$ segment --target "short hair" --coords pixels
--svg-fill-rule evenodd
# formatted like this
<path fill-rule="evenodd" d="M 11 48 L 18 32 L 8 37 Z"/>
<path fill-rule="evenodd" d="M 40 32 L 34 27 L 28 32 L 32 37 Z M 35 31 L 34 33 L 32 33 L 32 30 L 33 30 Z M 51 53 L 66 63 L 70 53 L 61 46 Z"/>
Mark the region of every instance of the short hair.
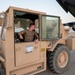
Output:
<path fill-rule="evenodd" d="M 34 25 L 35 27 L 35 24 L 34 23 L 30 23 L 29 28 Z"/>

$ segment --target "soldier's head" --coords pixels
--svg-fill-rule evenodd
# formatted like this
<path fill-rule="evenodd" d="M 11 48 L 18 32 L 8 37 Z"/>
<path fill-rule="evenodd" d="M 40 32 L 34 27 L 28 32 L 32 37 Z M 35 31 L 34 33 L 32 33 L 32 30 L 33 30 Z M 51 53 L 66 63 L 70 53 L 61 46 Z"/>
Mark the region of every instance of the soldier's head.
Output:
<path fill-rule="evenodd" d="M 33 31 L 34 29 L 35 31 L 35 24 L 34 23 L 30 23 L 29 28 L 30 29 Z"/>

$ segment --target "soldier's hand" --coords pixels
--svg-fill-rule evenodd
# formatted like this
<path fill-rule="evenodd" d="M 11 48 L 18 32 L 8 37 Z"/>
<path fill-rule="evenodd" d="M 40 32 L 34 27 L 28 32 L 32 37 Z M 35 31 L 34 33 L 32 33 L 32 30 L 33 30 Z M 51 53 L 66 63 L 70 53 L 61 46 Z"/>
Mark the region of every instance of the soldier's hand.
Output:
<path fill-rule="evenodd" d="M 23 39 L 22 35 L 20 35 L 20 39 Z"/>
<path fill-rule="evenodd" d="M 38 39 L 36 39 L 35 41 L 36 45 L 38 43 Z"/>

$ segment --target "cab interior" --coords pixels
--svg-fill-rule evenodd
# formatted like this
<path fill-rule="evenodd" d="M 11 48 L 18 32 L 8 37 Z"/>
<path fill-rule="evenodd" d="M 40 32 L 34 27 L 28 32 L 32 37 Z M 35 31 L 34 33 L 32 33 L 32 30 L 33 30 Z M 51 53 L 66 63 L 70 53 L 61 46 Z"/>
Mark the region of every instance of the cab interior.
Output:
<path fill-rule="evenodd" d="M 14 11 L 14 27 L 15 25 L 14 29 L 15 35 L 14 33 L 15 43 L 26 42 L 24 41 L 25 39 L 24 40 L 25 35 L 21 35 L 23 36 L 23 39 L 20 39 L 18 33 L 26 29 L 30 29 L 29 28 L 30 23 L 34 23 L 35 25 L 35 30 L 34 30 L 38 35 L 39 37 L 39 16 L 40 15 L 31 13 L 19 11 Z M 35 35 L 33 41 L 36 39 Z"/>

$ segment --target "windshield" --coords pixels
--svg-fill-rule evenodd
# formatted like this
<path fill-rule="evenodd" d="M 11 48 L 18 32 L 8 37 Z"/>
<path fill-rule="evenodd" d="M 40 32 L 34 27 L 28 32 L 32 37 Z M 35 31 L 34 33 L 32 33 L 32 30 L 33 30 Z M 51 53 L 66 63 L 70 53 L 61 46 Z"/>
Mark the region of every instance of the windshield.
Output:
<path fill-rule="evenodd" d="M 46 40 L 55 39 L 59 38 L 59 17 L 49 16 L 42 16 L 42 40 Z"/>

